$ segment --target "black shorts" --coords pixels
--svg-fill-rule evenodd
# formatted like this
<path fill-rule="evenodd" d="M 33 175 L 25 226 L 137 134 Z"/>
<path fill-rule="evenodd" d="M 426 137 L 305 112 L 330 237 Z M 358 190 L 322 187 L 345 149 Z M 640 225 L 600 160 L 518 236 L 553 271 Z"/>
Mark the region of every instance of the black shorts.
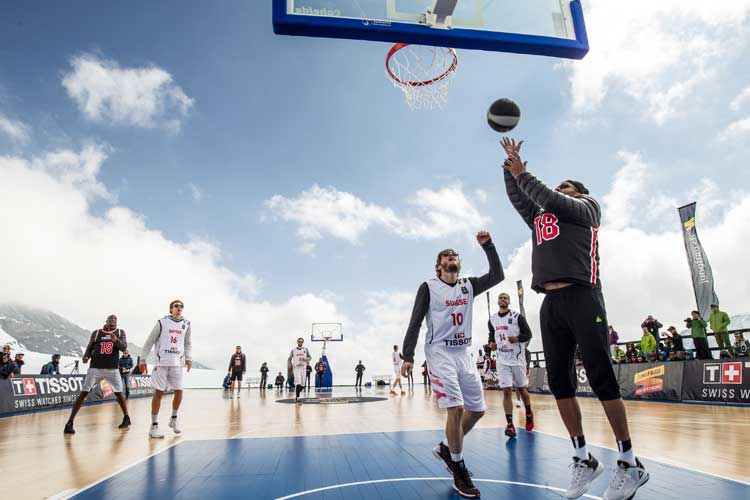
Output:
<path fill-rule="evenodd" d="M 230 380 L 232 381 L 237 380 L 242 381 L 242 375 L 243 375 L 242 371 L 232 371 L 231 373 Z"/>
<path fill-rule="evenodd" d="M 545 361 L 550 389 L 556 399 L 570 398 L 575 396 L 577 383 L 574 365 L 575 349 L 578 344 L 585 371 L 592 389 L 599 399 L 603 401 L 621 398 L 619 386 L 612 364 L 609 348 L 609 332 L 603 295 L 600 288 L 578 285 L 572 285 L 564 288 L 547 292 L 540 309 L 540 321 Z"/>

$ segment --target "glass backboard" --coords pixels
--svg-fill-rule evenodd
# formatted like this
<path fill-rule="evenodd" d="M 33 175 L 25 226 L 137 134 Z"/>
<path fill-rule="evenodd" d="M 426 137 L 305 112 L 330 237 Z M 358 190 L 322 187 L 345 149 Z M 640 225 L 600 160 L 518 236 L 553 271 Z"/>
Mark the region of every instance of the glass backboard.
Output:
<path fill-rule="evenodd" d="M 273 15 L 274 31 L 278 34 L 365 40 L 541 55 L 564 58 L 582 59 L 588 51 L 588 43 L 580 0 L 310 0 L 273 0 Z M 447 7 L 452 10 L 452 15 L 444 20 L 432 9 Z"/>

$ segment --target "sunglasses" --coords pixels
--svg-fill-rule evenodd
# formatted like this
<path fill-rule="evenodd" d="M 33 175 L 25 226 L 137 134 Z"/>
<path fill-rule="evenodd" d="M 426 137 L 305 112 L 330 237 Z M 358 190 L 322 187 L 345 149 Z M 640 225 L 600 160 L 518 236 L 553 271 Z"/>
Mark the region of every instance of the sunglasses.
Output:
<path fill-rule="evenodd" d="M 442 257 L 446 257 L 451 256 L 459 257 L 459 254 L 455 251 L 451 249 L 447 250 L 445 250 L 440 253 L 441 258 Z"/>
<path fill-rule="evenodd" d="M 184 308 L 184 305 L 180 304 L 175 304 L 171 307 L 177 308 L 181 308 L 180 309 Z"/>

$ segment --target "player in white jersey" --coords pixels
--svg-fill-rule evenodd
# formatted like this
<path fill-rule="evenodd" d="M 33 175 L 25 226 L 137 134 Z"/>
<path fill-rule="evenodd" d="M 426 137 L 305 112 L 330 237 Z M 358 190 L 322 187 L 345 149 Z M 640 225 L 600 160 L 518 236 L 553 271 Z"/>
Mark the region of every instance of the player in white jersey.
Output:
<path fill-rule="evenodd" d="M 461 263 L 457 253 L 451 248 L 438 253 L 435 265 L 436 277 L 424 282 L 419 288 L 403 345 L 404 362 L 401 371 L 404 376 L 413 365 L 415 350 L 422 321 L 426 319 L 427 333 L 425 339 L 425 350 L 432 389 L 439 407 L 447 410 L 446 438 L 433 449 L 433 454 L 444 462 L 454 479 L 454 489 L 462 496 L 468 498 L 478 498 L 480 493 L 473 483 L 463 460 L 463 438 L 484 414 L 486 407 L 481 379 L 470 354 L 472 335 L 471 322 L 474 297 L 484 292 L 499 283 L 504 277 L 500 260 L 489 233 L 481 230 L 477 235 L 477 241 L 482 247 L 489 262 L 490 271 L 481 277 L 459 278 Z"/>
<path fill-rule="evenodd" d="M 305 382 L 307 374 L 307 367 L 312 358 L 308 350 L 304 345 L 304 339 L 300 337 L 297 340 L 297 346 L 291 350 L 288 360 L 288 367 L 293 370 L 294 380 L 296 391 L 295 402 L 300 405 L 299 396 L 305 386 Z"/>
<path fill-rule="evenodd" d="M 184 305 L 181 300 L 173 300 L 169 306 L 170 314 L 157 321 L 144 345 L 141 357 L 141 372 L 146 370 L 146 361 L 153 347 L 155 351 L 156 358 L 155 365 L 151 373 L 151 384 L 154 391 L 152 402 L 152 426 L 149 434 L 151 438 L 164 438 L 164 433 L 158 427 L 158 415 L 164 391 L 170 388 L 174 390 L 174 396 L 172 404 L 172 415 L 168 424 L 176 434 L 182 433 L 177 418 L 183 395 L 183 364 L 190 371 L 192 364 L 191 326 L 189 321 L 182 316 Z"/>
<path fill-rule="evenodd" d="M 531 336 L 531 331 L 523 315 L 515 311 L 510 310 L 510 296 L 506 293 L 501 293 L 498 297 L 499 312 L 492 315 L 488 322 L 490 348 L 497 352 L 498 385 L 504 392 L 503 403 L 507 424 L 505 435 L 511 438 L 516 437 L 516 432 L 513 422 L 513 405 L 512 390 L 514 386 L 522 399 L 526 410 L 526 431 L 532 431 L 534 426 L 533 415 L 530 403 L 530 397 L 526 387 L 528 383 L 525 351 Z"/>
<path fill-rule="evenodd" d="M 399 388 L 402 396 L 406 394 L 402 387 L 401 378 L 401 372 L 403 361 L 403 356 L 398 351 L 398 346 L 394 344 L 392 354 L 393 374 L 394 380 L 390 394 L 394 396 L 399 394 L 394 390 L 397 384 Z M 404 376 L 409 376 L 405 372 Z"/>

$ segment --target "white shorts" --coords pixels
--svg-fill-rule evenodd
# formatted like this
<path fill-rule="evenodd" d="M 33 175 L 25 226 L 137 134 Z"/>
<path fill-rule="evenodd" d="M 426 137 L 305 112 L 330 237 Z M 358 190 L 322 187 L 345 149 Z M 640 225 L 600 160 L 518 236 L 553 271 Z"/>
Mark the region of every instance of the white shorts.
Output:
<path fill-rule="evenodd" d="M 510 387 L 525 387 L 528 385 L 527 370 L 525 366 L 497 364 L 498 373 L 499 387 L 503 388 Z"/>
<path fill-rule="evenodd" d="M 431 386 L 440 408 L 446 408 L 462 406 L 469 411 L 479 412 L 487 409 L 484 397 L 484 391 L 480 377 L 470 353 L 467 348 L 453 348 L 427 344 L 424 349 L 429 370 Z"/>
<path fill-rule="evenodd" d="M 183 368 L 180 366 L 154 366 L 154 367 L 151 373 L 151 385 L 154 390 L 165 391 L 169 388 L 176 390 L 183 390 Z"/>
<path fill-rule="evenodd" d="M 295 385 L 302 385 L 302 386 L 306 385 L 306 366 L 293 366 L 294 381 Z"/>
<path fill-rule="evenodd" d="M 393 365 L 393 367 L 394 377 L 397 378 L 401 377 L 401 365 Z"/>
<path fill-rule="evenodd" d="M 83 383 L 82 392 L 91 392 L 94 386 L 100 383 L 100 381 L 105 380 L 111 385 L 114 393 L 123 393 L 123 385 L 119 370 L 117 369 L 111 369 L 89 368 Z"/>

